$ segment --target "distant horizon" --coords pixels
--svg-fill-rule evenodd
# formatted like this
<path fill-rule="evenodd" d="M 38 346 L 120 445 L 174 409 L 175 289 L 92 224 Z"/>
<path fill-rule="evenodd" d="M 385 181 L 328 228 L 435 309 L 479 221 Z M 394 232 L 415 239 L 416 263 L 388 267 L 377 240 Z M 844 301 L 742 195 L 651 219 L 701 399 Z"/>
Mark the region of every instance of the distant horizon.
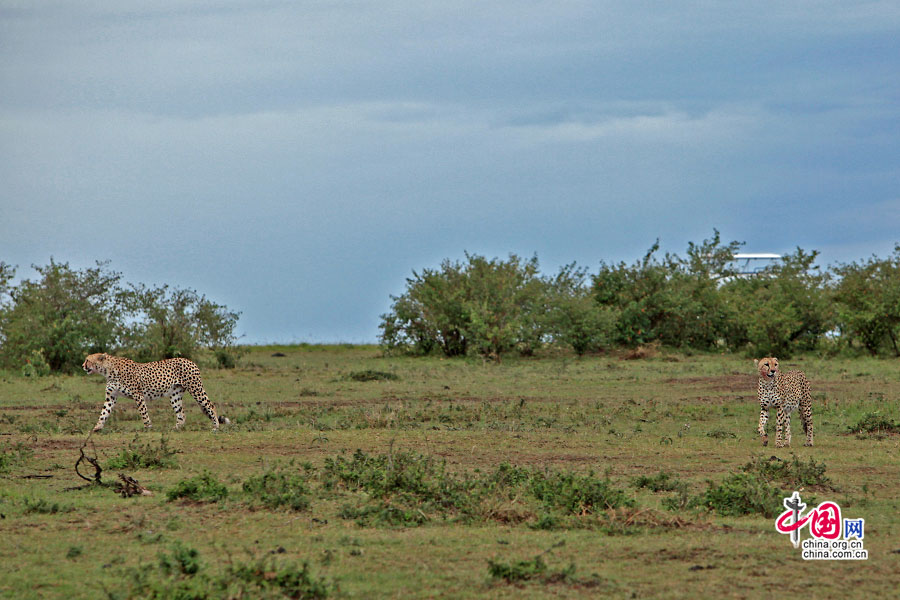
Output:
<path fill-rule="evenodd" d="M 353 339 L 330 337 L 316 337 L 311 334 L 306 337 L 295 337 L 290 340 L 282 339 L 271 341 L 260 338 L 253 338 L 245 332 L 239 334 L 237 345 L 260 346 L 296 346 L 306 344 L 316 346 L 338 346 L 346 344 L 355 345 L 380 345 L 377 334 L 372 339 L 358 338 Z M 864 262 L 873 257 L 883 259 L 893 254 L 893 250 L 883 255 L 874 254 L 849 260 L 841 260 L 823 264 L 821 253 L 817 255 L 816 263 L 820 268 L 829 269 L 840 264 L 859 263 Z M 746 252 L 740 249 L 735 255 L 735 259 L 740 260 L 740 255 L 761 256 L 777 255 L 780 259 L 793 253 L 796 249 L 782 254 L 770 253 Z M 155 282 L 130 281 L 126 274 L 122 272 L 123 280 L 128 283 L 155 285 L 163 285 Z M 95 266 L 96 263 L 89 265 L 77 265 L 52 257 L 57 263 L 69 263 L 71 267 L 81 269 Z M 29 277 L 23 277 L 23 270 L 19 264 L 13 283 L 17 283 Z M 615 265 L 621 262 L 629 265 L 639 261 L 647 252 L 630 260 L 615 261 Z M 436 264 L 409 270 L 411 275 L 413 270 L 420 271 L 425 268 L 439 268 L 441 260 Z M 380 316 L 389 310 L 390 298 L 388 298 L 385 308 L 375 319 L 380 323 Z M 219 300 L 197 289 L 198 293 L 207 297 L 211 301 L 222 304 Z M 405 290 L 405 279 L 404 285 L 391 295 L 401 295 Z M 667 252 L 661 248 L 655 255 L 661 258 Z M 108 267 L 111 271 L 120 272 L 111 261 Z M 541 275 L 551 274 L 548 270 L 541 266 Z M 509 254 L 501 256 L 488 256 L 487 258 L 507 258 Z M 684 257 L 684 253 L 668 250 L 673 254 Z M 573 261 L 562 263 L 551 272 L 556 272 L 560 267 Z M 802 248 L 806 252 L 812 252 L 816 249 Z M 704 240 L 689 240 L 697 244 Z M 461 258 L 447 258 L 452 261 L 461 260 Z M 595 272 L 588 267 L 589 276 Z M 239 310 L 234 307 L 225 305 L 231 310 Z M 730 241 L 722 238 L 723 245 Z M 599 259 L 596 263 L 598 267 L 603 259 Z M 240 330 L 241 322 L 239 318 L 238 323 L 238 330 Z M 49 264 L 49 259 L 43 264 Z M 29 270 L 35 272 L 29 265 Z M 587 265 L 578 265 L 582 267 L 587 267 Z M 896 245 L 900 245 L 898 241 Z M 540 264 L 540 256 L 538 260 Z"/>

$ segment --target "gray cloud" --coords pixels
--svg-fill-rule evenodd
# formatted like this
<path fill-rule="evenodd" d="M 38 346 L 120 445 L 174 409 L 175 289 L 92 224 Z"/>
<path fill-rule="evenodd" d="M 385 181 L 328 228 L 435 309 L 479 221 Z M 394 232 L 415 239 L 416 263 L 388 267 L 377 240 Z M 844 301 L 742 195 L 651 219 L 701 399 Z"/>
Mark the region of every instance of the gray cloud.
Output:
<path fill-rule="evenodd" d="M 718 228 L 726 239 L 746 240 L 748 250 L 788 252 L 798 245 L 822 250 L 825 261 L 851 260 L 892 250 L 900 225 L 897 204 L 900 117 L 897 104 L 900 13 L 891 2 L 768 3 L 552 2 L 483 3 L 241 2 L 0 3 L 0 259 L 24 265 L 54 258 L 84 265 L 106 257 L 131 280 L 194 287 L 244 312 L 241 324 L 250 340 L 374 339 L 378 317 L 411 271 L 469 251 L 493 255 L 538 253 L 548 271 L 573 259 L 591 267 L 601 260 L 635 260 L 659 236 L 666 249 L 678 252 Z"/>

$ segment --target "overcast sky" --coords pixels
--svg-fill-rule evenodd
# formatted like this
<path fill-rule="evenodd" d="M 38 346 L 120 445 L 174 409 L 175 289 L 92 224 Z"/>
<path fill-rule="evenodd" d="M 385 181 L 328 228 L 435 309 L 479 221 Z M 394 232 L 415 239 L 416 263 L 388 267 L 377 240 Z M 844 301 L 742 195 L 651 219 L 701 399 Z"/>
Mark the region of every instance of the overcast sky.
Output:
<path fill-rule="evenodd" d="M 900 238 L 900 2 L 831 1 L 452 1 L 79 1 L 0 0 L 0 260 L 19 266 L 19 276 L 34 277 L 30 265 L 57 260 L 82 269 L 107 258 L 126 281 L 193 288 L 243 314 L 238 327 L 244 342 L 375 341 L 380 317 L 412 272 L 470 252 L 492 257 L 537 255 L 546 274 L 573 260 L 595 272 L 600 260 L 635 262 L 659 238 L 663 250 L 683 254 L 689 241 L 701 242 L 717 228 L 725 241 L 745 241 L 744 251 L 788 253 L 797 247 L 821 251 L 821 265 L 889 255 Z"/>

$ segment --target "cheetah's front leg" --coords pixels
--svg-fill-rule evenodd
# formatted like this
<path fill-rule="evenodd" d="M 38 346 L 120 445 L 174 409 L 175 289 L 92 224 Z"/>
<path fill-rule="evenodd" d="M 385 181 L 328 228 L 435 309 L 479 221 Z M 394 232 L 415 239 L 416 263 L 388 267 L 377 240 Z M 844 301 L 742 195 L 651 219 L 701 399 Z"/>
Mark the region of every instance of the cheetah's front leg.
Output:
<path fill-rule="evenodd" d="M 787 433 L 789 437 L 789 413 L 780 406 L 777 411 L 776 420 L 776 438 L 775 447 L 780 448 L 785 446 L 784 438 L 785 426 L 787 426 Z M 788 437 L 787 446 L 790 442 Z"/>
<path fill-rule="evenodd" d="M 768 442 L 768 437 L 766 431 L 766 427 L 768 419 L 768 407 L 762 405 L 760 412 L 758 432 L 762 439 L 763 446 L 767 446 Z"/>
<path fill-rule="evenodd" d="M 106 391 L 106 398 L 98 420 L 92 431 L 95 432 L 102 430 L 111 413 L 115 406 L 117 398 L 117 392 L 111 387 L 107 386 Z"/>

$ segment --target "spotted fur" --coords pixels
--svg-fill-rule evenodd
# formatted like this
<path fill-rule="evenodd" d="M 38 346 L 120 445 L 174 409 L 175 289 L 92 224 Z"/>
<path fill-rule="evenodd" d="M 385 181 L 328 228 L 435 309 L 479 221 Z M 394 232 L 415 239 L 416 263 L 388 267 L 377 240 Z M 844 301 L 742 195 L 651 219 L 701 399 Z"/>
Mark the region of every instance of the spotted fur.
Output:
<path fill-rule="evenodd" d="M 214 405 L 209 399 L 203 387 L 199 367 L 193 362 L 182 357 L 147 363 L 138 363 L 126 358 L 97 353 L 88 356 L 81 367 L 89 374 L 96 373 L 104 375 L 107 381 L 105 402 L 93 431 L 99 431 L 103 428 L 119 397 L 128 397 L 134 399 L 146 429 L 152 427 L 146 401 L 161 397 L 168 397 L 176 416 L 176 429 L 182 428 L 185 421 L 182 402 L 182 397 L 185 391 L 190 393 L 213 423 L 213 429 L 217 430 L 220 423 L 228 424 L 229 420 L 223 416 L 218 416 Z"/>
<path fill-rule="evenodd" d="M 799 410 L 801 422 L 806 435 L 805 446 L 813 446 L 813 429 L 810 387 L 809 381 L 803 372 L 796 370 L 781 372 L 778 365 L 778 359 L 774 357 L 767 357 L 754 361 L 759 374 L 758 389 L 758 397 L 760 405 L 760 414 L 758 430 L 764 446 L 769 442 L 766 431 L 769 409 L 773 407 L 777 410 L 776 421 L 776 447 L 790 446 L 791 440 L 790 418 L 793 411 Z"/>

